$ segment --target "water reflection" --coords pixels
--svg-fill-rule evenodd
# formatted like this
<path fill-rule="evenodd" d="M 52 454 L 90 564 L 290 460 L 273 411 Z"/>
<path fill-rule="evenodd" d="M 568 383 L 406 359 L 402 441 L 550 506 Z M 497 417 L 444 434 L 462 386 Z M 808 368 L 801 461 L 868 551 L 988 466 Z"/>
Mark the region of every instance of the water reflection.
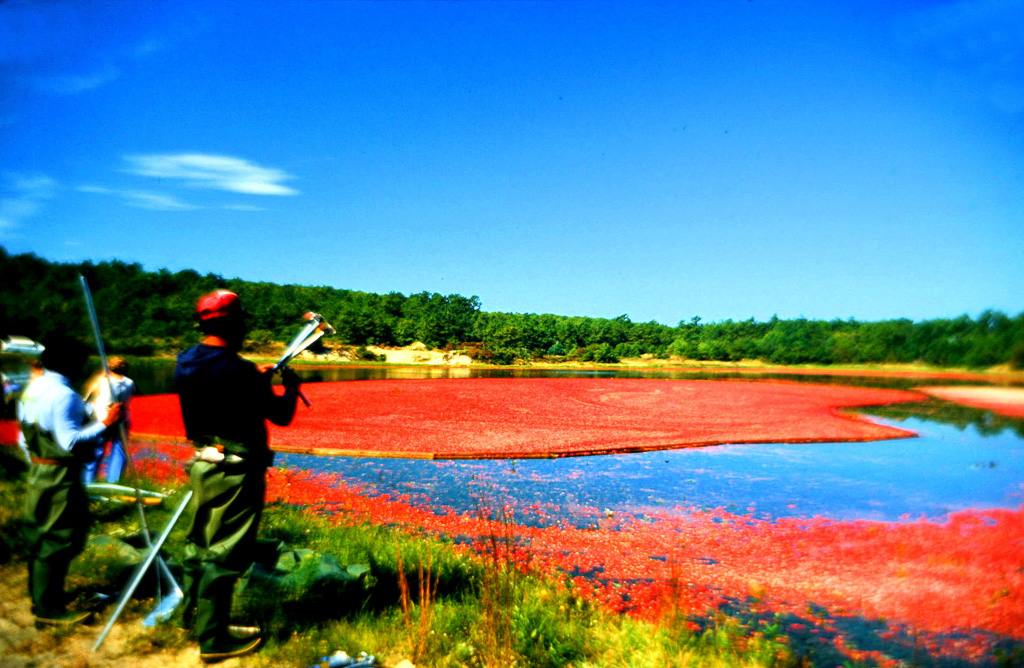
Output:
<path fill-rule="evenodd" d="M 474 377 L 469 367 L 340 367 L 336 366 L 326 367 L 306 367 L 300 366 L 294 368 L 304 383 L 373 380 L 410 379 L 435 379 L 468 378 Z"/>
<path fill-rule="evenodd" d="M 994 436 L 1006 431 L 1013 431 L 1019 438 L 1024 438 L 1024 420 L 1000 415 L 987 409 L 977 408 L 930 397 L 927 401 L 916 403 L 871 407 L 859 410 L 874 416 L 898 420 L 914 418 L 950 425 L 962 431 L 972 427 L 984 436 Z"/>
<path fill-rule="evenodd" d="M 596 369 L 517 367 L 497 368 L 459 367 L 353 367 L 349 366 L 299 367 L 295 368 L 304 381 L 317 382 L 380 379 L 483 378 L 606 378 L 698 380 L 753 379 L 769 379 L 822 384 L 900 389 L 907 389 L 925 384 L 961 385 L 979 385 L 979 380 L 943 378 L 939 381 L 920 377 L 878 376 L 859 376 L 820 374 L 782 373 L 766 371 L 725 369 L 634 368 Z"/>
<path fill-rule="evenodd" d="M 902 518 L 941 517 L 952 511 L 969 508 L 1017 507 L 1024 502 L 1024 441 L 1010 429 L 987 435 L 971 425 L 963 429 L 909 417 L 897 425 L 921 433 L 921 438 L 863 443 L 777 444 L 728 445 L 709 448 L 549 460 L 512 460 L 436 461 L 280 455 L 279 462 L 290 467 L 334 472 L 374 494 L 411 495 L 418 504 L 437 510 L 448 508 L 472 513 L 480 496 L 514 502 L 522 509 L 535 505 L 551 518 L 588 526 L 605 510 L 638 514 L 686 512 L 689 507 L 722 508 L 763 518 L 827 516 L 838 519 L 872 519 L 893 521 Z"/>

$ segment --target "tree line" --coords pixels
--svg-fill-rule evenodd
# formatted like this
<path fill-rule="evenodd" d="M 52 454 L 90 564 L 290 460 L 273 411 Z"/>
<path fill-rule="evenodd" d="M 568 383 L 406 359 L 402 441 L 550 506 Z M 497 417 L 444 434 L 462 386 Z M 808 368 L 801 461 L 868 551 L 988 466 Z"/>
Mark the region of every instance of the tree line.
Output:
<path fill-rule="evenodd" d="M 353 345 L 404 346 L 419 340 L 431 348 L 460 348 L 482 362 L 504 364 L 541 359 L 610 363 L 643 356 L 728 361 L 759 359 L 779 364 L 925 363 L 942 366 L 984 367 L 1006 363 L 1024 369 L 1024 312 L 1012 317 L 990 309 L 978 315 L 916 321 L 901 319 L 879 321 L 783 319 L 704 322 L 697 316 L 672 326 L 654 322 L 635 323 L 626 314 L 612 319 L 482 311 L 479 297 L 425 292 L 407 295 L 396 292 L 379 294 L 320 286 L 281 285 L 235 279 L 192 271 L 144 270 L 140 264 L 117 261 L 70 263 L 51 262 L 31 254 L 10 254 L 0 246 L 0 337 L 16 334 L 38 339 L 56 331 L 92 338 L 77 275 L 87 277 L 109 351 L 145 355 L 175 352 L 198 342 L 194 310 L 198 297 L 219 287 L 238 292 L 249 315 L 250 337 L 255 343 L 286 342 L 299 330 L 303 313 L 314 309 L 338 329 L 334 340 Z"/>

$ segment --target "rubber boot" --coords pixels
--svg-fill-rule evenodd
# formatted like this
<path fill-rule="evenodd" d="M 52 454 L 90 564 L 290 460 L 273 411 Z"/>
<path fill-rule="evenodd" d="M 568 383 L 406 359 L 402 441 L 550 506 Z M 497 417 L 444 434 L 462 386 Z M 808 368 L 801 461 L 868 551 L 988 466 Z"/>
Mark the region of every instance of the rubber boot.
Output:
<path fill-rule="evenodd" d="M 247 655 L 257 651 L 262 643 L 262 638 L 258 636 L 252 638 L 242 639 L 232 638 L 221 643 L 215 651 L 205 651 L 201 650 L 200 658 L 204 663 L 209 664 L 218 663 L 228 659 Z"/>
<path fill-rule="evenodd" d="M 86 624 L 92 620 L 94 616 L 91 611 L 69 611 L 65 610 L 64 612 L 53 614 L 36 615 L 35 620 L 36 628 L 54 627 L 63 628 L 74 626 L 80 624 Z"/>
<path fill-rule="evenodd" d="M 228 636 L 227 629 L 230 619 L 232 589 L 219 582 L 217 587 L 209 587 L 201 593 L 196 603 L 196 633 L 201 652 L 205 654 L 218 652 Z"/>
<path fill-rule="evenodd" d="M 234 578 L 221 577 L 205 589 L 198 600 L 196 624 L 200 650 L 200 658 L 205 663 L 215 663 L 231 658 L 248 654 L 257 650 L 263 639 L 258 635 L 240 638 L 232 634 L 229 626 L 234 582 Z"/>
<path fill-rule="evenodd" d="M 182 580 L 183 598 L 180 606 L 181 614 L 178 626 L 182 629 L 188 631 L 192 630 L 196 620 L 198 578 L 195 573 L 194 565 L 187 559 L 182 564 L 183 575 Z"/>
<path fill-rule="evenodd" d="M 66 560 L 52 560 L 48 561 L 35 559 L 31 562 L 29 583 L 33 614 L 38 617 L 55 618 L 66 613 L 64 584 L 69 564 Z"/>
<path fill-rule="evenodd" d="M 48 561 L 35 559 L 30 562 L 29 573 L 29 583 L 33 612 L 37 629 L 48 626 L 57 627 L 66 627 L 88 622 L 94 617 L 91 612 L 74 612 L 66 610 L 64 585 L 69 565 L 66 560 Z"/>

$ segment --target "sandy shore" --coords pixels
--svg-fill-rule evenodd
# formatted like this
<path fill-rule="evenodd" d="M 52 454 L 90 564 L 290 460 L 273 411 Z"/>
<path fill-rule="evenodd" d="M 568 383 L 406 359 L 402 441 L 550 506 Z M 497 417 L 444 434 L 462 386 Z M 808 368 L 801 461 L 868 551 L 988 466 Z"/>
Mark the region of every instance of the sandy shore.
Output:
<path fill-rule="evenodd" d="M 1012 387 L 983 387 L 945 386 L 943 387 L 922 387 L 916 389 L 931 396 L 979 408 L 988 409 L 1005 416 L 1024 418 L 1024 388 Z"/>
<path fill-rule="evenodd" d="M 106 623 L 106 618 L 97 619 L 91 626 L 80 626 L 71 631 L 36 630 L 27 593 L 27 568 L 22 562 L 0 566 L 0 668 L 16 668 L 42 666 L 62 666 L 73 668 L 179 668 L 202 666 L 197 644 L 183 641 L 185 632 L 163 626 L 158 634 L 141 624 L 139 619 L 127 617 L 114 625 L 98 652 L 94 652 L 92 648 Z M 219 665 L 228 667 L 244 665 L 239 658 Z M 169 646 L 160 647 L 154 644 L 155 639 L 159 642 L 171 641 Z"/>

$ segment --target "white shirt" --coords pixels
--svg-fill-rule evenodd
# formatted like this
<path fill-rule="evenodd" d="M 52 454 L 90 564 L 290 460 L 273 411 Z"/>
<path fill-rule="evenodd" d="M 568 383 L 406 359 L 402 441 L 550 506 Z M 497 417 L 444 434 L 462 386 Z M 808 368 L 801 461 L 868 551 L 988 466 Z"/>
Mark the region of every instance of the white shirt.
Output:
<path fill-rule="evenodd" d="M 116 375 L 112 373 L 109 378 L 109 385 L 106 377 L 100 377 L 97 382 L 96 397 L 92 403 L 94 417 L 101 421 L 106 418 L 111 404 L 117 402 L 124 403 L 124 421 L 126 425 L 130 424 L 129 413 L 129 403 L 135 392 L 135 383 L 131 378 L 121 375 Z M 111 385 L 113 390 L 114 401 L 111 401 Z"/>
<path fill-rule="evenodd" d="M 102 434 L 106 428 L 101 421 L 89 421 L 89 413 L 84 402 L 71 385 L 67 378 L 60 374 L 46 369 L 43 374 L 31 381 L 23 394 L 18 406 L 19 421 L 34 424 L 44 431 L 53 434 L 59 447 L 69 452 L 81 443 L 90 448 L 99 444 Z M 24 435 L 19 440 L 24 448 Z"/>

